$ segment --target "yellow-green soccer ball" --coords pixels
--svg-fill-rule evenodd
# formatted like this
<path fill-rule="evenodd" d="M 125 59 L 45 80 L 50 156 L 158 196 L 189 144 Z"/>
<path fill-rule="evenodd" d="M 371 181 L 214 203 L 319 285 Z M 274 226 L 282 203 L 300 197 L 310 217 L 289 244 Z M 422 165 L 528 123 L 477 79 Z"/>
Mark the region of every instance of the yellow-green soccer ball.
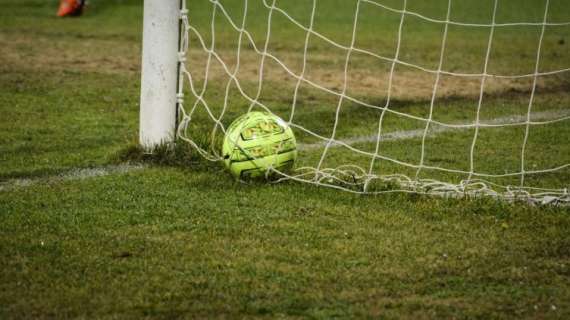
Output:
<path fill-rule="evenodd" d="M 222 151 L 225 164 L 235 178 L 244 179 L 265 176 L 269 168 L 274 168 L 280 171 L 286 171 L 293 167 L 297 157 L 296 139 L 291 129 L 281 118 L 267 112 L 251 112 L 237 118 L 230 126 L 225 135 Z"/>

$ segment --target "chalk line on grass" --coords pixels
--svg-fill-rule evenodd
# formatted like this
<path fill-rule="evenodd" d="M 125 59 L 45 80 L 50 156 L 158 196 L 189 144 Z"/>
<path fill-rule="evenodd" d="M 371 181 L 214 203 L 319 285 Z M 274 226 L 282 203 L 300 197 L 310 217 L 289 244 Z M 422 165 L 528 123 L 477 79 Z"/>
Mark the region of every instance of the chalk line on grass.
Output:
<path fill-rule="evenodd" d="M 9 179 L 4 181 L 0 181 L 0 191 L 7 191 L 12 189 L 32 186 L 41 183 L 60 182 L 65 181 L 82 180 L 95 177 L 109 176 L 115 174 L 121 174 L 133 171 L 144 169 L 144 165 L 119 164 L 121 165 L 116 165 L 92 168 L 78 168 L 67 171 L 57 175 L 32 178 Z"/>
<path fill-rule="evenodd" d="M 4 181 L 0 181 L 0 192 L 18 188 L 27 187 L 42 183 L 69 181 L 119 174 L 143 169 L 147 166 L 141 165 L 122 164 L 118 165 L 90 168 L 78 168 L 67 171 L 58 175 L 33 178 L 9 179 Z M 398 131 L 386 133 L 381 136 L 381 141 L 393 141 L 417 138 L 421 138 L 425 132 L 422 128 L 417 130 Z M 551 111 L 532 113 L 533 121 L 544 121 L 558 119 L 570 116 L 570 110 L 565 110 L 561 111 Z M 503 117 L 488 120 L 484 123 L 495 125 L 519 123 L 527 120 L 525 115 L 511 115 L 513 116 Z M 375 135 L 355 137 L 343 140 L 343 142 L 349 145 L 358 143 L 375 142 L 378 137 Z M 431 137 L 438 134 L 450 131 L 463 130 L 467 128 L 457 127 L 449 127 L 435 126 L 430 129 L 428 136 Z M 310 144 L 299 144 L 299 150 L 309 150 L 326 146 L 327 140 Z M 337 147 L 343 146 L 334 140 L 330 147 Z"/>
<path fill-rule="evenodd" d="M 380 138 L 382 142 L 402 140 L 417 138 L 421 138 L 424 133 L 424 129 L 417 129 L 415 130 L 408 130 L 391 132 L 382 134 Z M 533 121 L 544 121 L 553 120 L 570 116 L 570 110 L 563 110 L 561 111 L 549 111 L 532 113 L 532 117 Z M 506 125 L 524 122 L 528 119 L 526 115 L 511 115 L 511 116 L 495 118 L 495 119 L 486 120 L 485 123 L 491 125 Z M 461 130 L 472 129 L 472 127 L 445 127 L 437 125 L 434 125 L 429 128 L 428 137 L 432 137 L 438 134 L 451 131 L 457 131 Z M 361 143 L 365 143 L 376 142 L 377 135 L 369 135 L 349 138 L 341 140 L 344 144 L 351 145 Z M 326 146 L 329 140 L 327 140 L 309 144 L 298 144 L 298 150 L 310 150 Z M 334 140 L 330 146 L 331 147 L 340 147 L 342 144 Z"/>

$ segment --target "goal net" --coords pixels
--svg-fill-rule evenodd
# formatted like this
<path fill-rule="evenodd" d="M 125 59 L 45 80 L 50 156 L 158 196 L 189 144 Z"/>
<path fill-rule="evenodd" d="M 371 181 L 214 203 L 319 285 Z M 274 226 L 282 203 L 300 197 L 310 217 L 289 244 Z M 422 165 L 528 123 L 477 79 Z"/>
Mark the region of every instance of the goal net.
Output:
<path fill-rule="evenodd" d="M 484 195 L 509 199 L 523 199 L 539 202 L 569 202 L 570 161 L 570 14 L 563 0 L 525 1 L 504 0 L 472 1 L 446 0 L 429 1 L 417 0 L 183 0 L 181 15 L 181 37 L 177 135 L 210 161 L 221 161 L 221 141 L 230 123 L 240 115 L 253 110 L 270 112 L 284 119 L 292 128 L 297 138 L 299 159 L 296 168 L 288 173 L 274 169 L 280 180 L 290 179 L 357 193 L 406 192 L 449 196 Z"/>

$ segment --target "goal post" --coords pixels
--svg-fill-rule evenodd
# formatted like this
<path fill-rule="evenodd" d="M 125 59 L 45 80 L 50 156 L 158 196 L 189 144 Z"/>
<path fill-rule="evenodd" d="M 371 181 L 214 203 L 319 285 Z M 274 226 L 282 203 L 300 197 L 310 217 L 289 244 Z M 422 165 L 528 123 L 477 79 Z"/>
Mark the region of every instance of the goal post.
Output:
<path fill-rule="evenodd" d="M 176 118 L 176 101 L 178 69 L 178 56 L 180 24 L 180 0 L 144 0 L 144 7 L 142 62 L 141 96 L 140 105 L 140 126 L 139 139 L 141 146 L 149 150 L 161 144 L 172 142 L 175 136 Z"/>

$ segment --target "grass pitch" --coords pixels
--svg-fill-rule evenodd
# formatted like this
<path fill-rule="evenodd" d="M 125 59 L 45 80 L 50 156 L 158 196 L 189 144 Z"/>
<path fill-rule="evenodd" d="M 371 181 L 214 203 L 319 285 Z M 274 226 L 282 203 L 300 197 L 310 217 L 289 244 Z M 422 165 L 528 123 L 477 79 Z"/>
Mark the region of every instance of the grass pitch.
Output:
<path fill-rule="evenodd" d="M 138 1 L 93 1 L 84 18 L 64 20 L 54 19 L 55 2 L 2 0 L 0 14 L 0 288 L 0 318 L 487 318 L 568 318 L 570 314 L 570 213 L 567 208 L 533 207 L 490 200 L 447 200 L 408 195 L 358 196 L 296 183 L 273 185 L 236 183 L 219 165 L 205 163 L 189 150 L 148 159 L 132 148 L 137 138 L 142 7 Z M 485 120 L 520 113 L 528 96 L 521 83 L 498 83 L 493 94 L 485 98 Z M 544 144 L 569 135 L 567 121 L 535 132 L 537 166 L 568 162 L 568 143 Z M 317 29 L 340 41 L 346 41 L 345 21 L 351 19 L 352 1 L 321 1 Z M 473 105 L 468 112 L 457 108 L 474 101 L 469 85 L 449 85 L 437 115 L 444 120 L 472 119 Z M 568 78 L 561 77 L 539 90 L 536 111 L 563 112 L 569 110 Z M 541 21 L 542 1 L 504 1 L 500 1 L 500 21 Z M 310 109 L 299 113 L 299 123 L 317 130 L 330 130 L 330 119 L 326 119 L 327 97 L 316 92 L 303 98 Z M 568 28 L 554 28 L 546 43 L 551 58 L 545 58 L 547 70 L 570 66 Z M 405 90 L 395 97 L 395 106 L 408 114 L 426 113 L 422 84 L 429 81 L 410 74 L 402 78 L 402 89 L 413 80 L 419 91 L 410 94 Z M 436 44 L 438 30 L 416 28 L 406 57 L 418 64 L 430 63 L 434 58 L 422 53 L 421 47 Z M 361 46 L 391 52 L 389 37 L 380 44 L 366 23 L 394 28 L 394 18 L 387 17 L 377 22 L 371 9 L 364 12 Z M 457 147 L 463 139 L 443 135 L 431 148 L 448 150 L 429 161 L 461 166 L 466 151 Z M 279 112 L 287 113 L 290 93 L 279 89 L 278 75 L 268 77 L 263 97 Z M 294 29 L 282 27 L 278 52 L 294 66 L 300 47 Z M 481 58 L 480 52 L 450 50 L 451 69 L 477 71 L 474 59 Z M 471 9 L 476 1 L 457 4 L 454 19 L 487 23 L 490 13 Z M 446 2 L 408 1 L 411 9 L 442 20 Z M 520 132 L 490 132 L 485 144 L 502 143 L 507 151 L 518 147 Z M 533 56 L 521 53 L 495 71 L 519 73 L 532 66 Z M 315 43 L 314 64 L 338 68 L 325 46 Z M 488 170 L 499 169 L 494 157 L 517 165 L 519 161 L 510 151 L 479 160 Z M 211 11 L 205 2 L 193 2 L 196 23 L 207 27 Z M 353 86 L 355 95 L 377 101 L 384 99 L 372 84 Z M 570 14 L 562 1 L 552 1 L 551 21 L 567 21 Z M 303 2 L 276 1 L 300 19 L 306 19 Z M 569 183 L 568 170 L 540 178 L 545 185 Z M 339 130 L 347 139 L 367 135 L 366 123 L 357 129 L 345 125 Z M 415 129 L 416 125 L 388 118 L 388 132 Z M 386 150 L 398 157 L 415 157 L 414 153 L 405 153 L 398 142 L 386 142 Z M 316 68 L 312 75 L 326 85 L 335 86 L 336 70 L 328 77 Z M 253 30 L 262 36 L 264 12 L 250 16 Z M 480 40 L 461 41 L 466 31 L 457 30 L 457 46 L 480 47 Z M 348 106 L 347 121 L 361 122 L 376 115 L 360 116 Z M 366 62 L 356 60 L 354 74 L 366 80 Z M 536 49 L 536 29 L 527 35 L 528 53 Z M 145 165 L 129 171 L 114 169 L 127 163 Z M 238 2 L 223 1 L 232 13 L 239 12 Z M 513 55 L 505 45 L 497 47 L 497 55 Z M 219 40 L 235 37 L 219 27 Z M 109 175 L 96 176 L 100 167 L 109 168 Z M 352 154 L 339 154 L 329 159 L 347 159 Z M 302 143 L 312 144 L 311 137 L 299 137 Z M 400 7 L 400 1 L 385 1 L 391 6 Z M 200 63 L 199 51 L 189 57 Z M 224 51 L 233 52 L 228 40 Z M 211 101 L 218 99 L 213 86 Z"/>

